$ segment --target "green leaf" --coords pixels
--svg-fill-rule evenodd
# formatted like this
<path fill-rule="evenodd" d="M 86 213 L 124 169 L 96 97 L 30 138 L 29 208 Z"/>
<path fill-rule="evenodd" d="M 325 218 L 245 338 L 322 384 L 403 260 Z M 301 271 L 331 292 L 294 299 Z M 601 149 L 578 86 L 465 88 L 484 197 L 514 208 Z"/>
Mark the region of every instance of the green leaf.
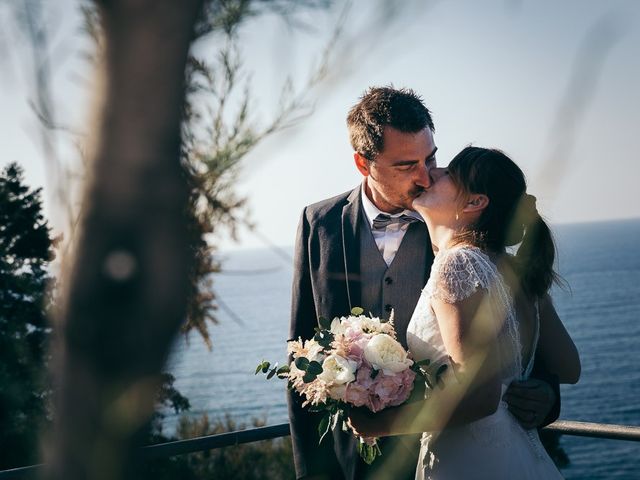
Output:
<path fill-rule="evenodd" d="M 287 365 L 283 365 L 277 369 L 276 374 L 280 376 L 280 375 L 287 374 L 290 372 L 290 367 Z"/>
<path fill-rule="evenodd" d="M 328 319 L 322 316 L 320 316 L 318 320 L 319 320 L 319 324 L 321 329 L 329 330 L 331 326 L 331 320 Z"/>
<path fill-rule="evenodd" d="M 364 309 L 360 307 L 353 307 L 351 310 L 351 314 L 355 316 L 358 316 L 363 314 L 364 313 Z"/>
<path fill-rule="evenodd" d="M 303 382 L 305 383 L 309 383 L 315 380 L 317 376 L 317 374 L 307 372 L 303 377 Z"/>
<path fill-rule="evenodd" d="M 442 389 L 445 387 L 444 382 L 441 377 L 443 373 L 447 370 L 448 366 L 447 364 L 442 364 L 438 369 L 436 373 L 436 382 L 438 386 Z"/>
<path fill-rule="evenodd" d="M 309 363 L 308 359 L 304 357 L 298 357 L 294 362 L 296 367 L 301 370 L 306 371 L 308 367 Z"/>
<path fill-rule="evenodd" d="M 271 379 L 275 374 L 276 373 L 276 369 L 275 368 L 270 370 L 266 377 L 267 379 Z"/>
<path fill-rule="evenodd" d="M 316 375 L 316 376 L 323 372 L 323 370 L 322 366 L 319 362 L 315 361 L 311 361 L 308 365 L 307 369 L 307 373 Z"/>
<path fill-rule="evenodd" d="M 422 367 L 423 366 L 429 366 L 431 362 L 430 359 L 424 359 L 414 363 L 417 363 L 415 364 Z"/>
<path fill-rule="evenodd" d="M 433 389 L 433 385 L 428 375 L 425 375 L 424 379 L 425 381 L 426 386 L 430 389 Z"/>
<path fill-rule="evenodd" d="M 330 429 L 331 421 L 331 415 L 327 413 L 327 414 L 323 416 L 318 426 L 319 440 L 318 444 L 320 444 L 329 430 Z"/>
<path fill-rule="evenodd" d="M 264 361 L 264 359 L 257 367 L 255 371 L 256 376 L 259 372 L 261 372 L 266 373 L 266 372 L 269 367 L 270 363 L 268 361 Z"/>
<path fill-rule="evenodd" d="M 375 379 L 379 373 L 380 371 L 376 369 L 372 369 L 370 376 L 371 379 Z"/>
<path fill-rule="evenodd" d="M 334 335 L 330 332 L 325 330 L 326 331 L 320 331 L 315 334 L 313 338 L 319 345 L 326 349 L 330 347 L 334 339 Z"/>
<path fill-rule="evenodd" d="M 371 465 L 377 456 L 381 453 L 379 448 L 377 444 L 372 446 L 367 444 L 362 440 L 360 440 L 357 448 L 361 458 L 363 459 L 363 461 L 369 465 Z"/>
<path fill-rule="evenodd" d="M 443 364 L 439 366 L 436 372 L 436 378 L 438 378 L 447 370 L 448 366 L 447 364 Z"/>

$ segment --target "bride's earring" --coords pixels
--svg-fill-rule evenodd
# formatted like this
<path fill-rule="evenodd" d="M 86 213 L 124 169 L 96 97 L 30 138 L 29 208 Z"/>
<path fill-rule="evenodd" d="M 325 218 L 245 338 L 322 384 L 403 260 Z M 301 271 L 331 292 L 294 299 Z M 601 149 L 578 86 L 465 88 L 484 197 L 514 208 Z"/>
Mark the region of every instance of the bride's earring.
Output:
<path fill-rule="evenodd" d="M 455 217 L 457 222 L 459 219 L 459 214 L 456 210 L 456 212 Z"/>

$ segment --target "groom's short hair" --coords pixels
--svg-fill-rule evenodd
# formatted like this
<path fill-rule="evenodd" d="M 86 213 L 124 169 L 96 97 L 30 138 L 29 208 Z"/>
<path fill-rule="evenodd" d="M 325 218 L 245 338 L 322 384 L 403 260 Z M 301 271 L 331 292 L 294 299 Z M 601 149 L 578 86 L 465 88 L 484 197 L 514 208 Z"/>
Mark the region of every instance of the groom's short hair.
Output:
<path fill-rule="evenodd" d="M 422 98 L 410 89 L 405 88 L 397 89 L 389 85 L 388 87 L 370 87 L 362 96 L 357 104 L 352 107 L 347 116 L 347 122 L 351 145 L 355 151 L 370 161 L 374 161 L 376 157 L 384 148 L 383 141 L 384 127 L 388 126 L 405 133 L 416 133 L 428 127 L 433 133 L 435 129 L 431 114 L 424 104 Z"/>

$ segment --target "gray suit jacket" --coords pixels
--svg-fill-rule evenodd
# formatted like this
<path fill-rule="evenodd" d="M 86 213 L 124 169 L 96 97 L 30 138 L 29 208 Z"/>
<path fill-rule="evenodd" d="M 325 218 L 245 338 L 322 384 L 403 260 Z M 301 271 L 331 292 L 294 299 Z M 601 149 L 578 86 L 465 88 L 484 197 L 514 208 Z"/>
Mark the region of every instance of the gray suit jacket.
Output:
<path fill-rule="evenodd" d="M 332 318 L 349 314 L 352 307 L 361 306 L 360 283 L 360 231 L 358 227 L 362 213 L 360 186 L 351 191 L 304 208 L 298 229 L 294 257 L 294 270 L 290 338 L 312 339 L 319 317 Z M 359 458 L 353 438 L 340 431 L 334 432 L 333 438 L 325 438 L 322 445 L 318 446 L 317 417 L 300 408 L 299 396 L 294 392 L 289 392 L 289 413 L 297 477 L 323 473 L 337 479 L 342 478 L 353 479 L 366 477 L 369 469 Z M 416 460 L 412 457 L 405 462 L 410 470 L 408 478 L 412 478 Z M 413 437 L 410 442 L 413 457 L 417 454 L 418 443 Z M 433 257 L 431 253 L 427 257 L 428 267 L 425 271 L 429 271 Z M 393 449 L 385 445 L 385 453 Z M 421 285 L 426 283 L 426 275 Z M 375 461 L 379 465 L 383 462 Z"/>

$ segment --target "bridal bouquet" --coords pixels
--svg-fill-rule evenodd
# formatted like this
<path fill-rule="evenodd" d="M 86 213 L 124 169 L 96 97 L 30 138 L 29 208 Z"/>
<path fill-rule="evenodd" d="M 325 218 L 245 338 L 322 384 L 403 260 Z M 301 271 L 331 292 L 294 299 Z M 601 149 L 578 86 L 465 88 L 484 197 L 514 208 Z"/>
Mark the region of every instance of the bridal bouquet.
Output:
<path fill-rule="evenodd" d="M 288 351 L 292 359 L 290 364 L 279 368 L 264 360 L 257 368 L 255 373 L 264 372 L 269 379 L 275 376 L 288 379 L 290 388 L 295 389 L 304 400 L 303 406 L 315 412 L 324 412 L 319 428 L 320 442 L 329 430 L 340 425 L 346 431 L 351 430 L 346 422 L 348 406 L 366 407 L 374 413 L 390 406 L 398 406 L 407 400 L 413 388 L 415 376 L 421 373 L 421 365 L 415 364 L 408 353 L 397 340 L 392 318 L 388 321 L 363 315 L 363 308 L 353 308 L 351 316 L 335 318 L 331 321 L 320 318 L 320 327 L 312 339 L 288 341 Z M 358 450 L 364 461 L 370 464 L 380 452 L 376 439 L 360 438 Z M 425 361 L 419 364 L 429 364 Z"/>

